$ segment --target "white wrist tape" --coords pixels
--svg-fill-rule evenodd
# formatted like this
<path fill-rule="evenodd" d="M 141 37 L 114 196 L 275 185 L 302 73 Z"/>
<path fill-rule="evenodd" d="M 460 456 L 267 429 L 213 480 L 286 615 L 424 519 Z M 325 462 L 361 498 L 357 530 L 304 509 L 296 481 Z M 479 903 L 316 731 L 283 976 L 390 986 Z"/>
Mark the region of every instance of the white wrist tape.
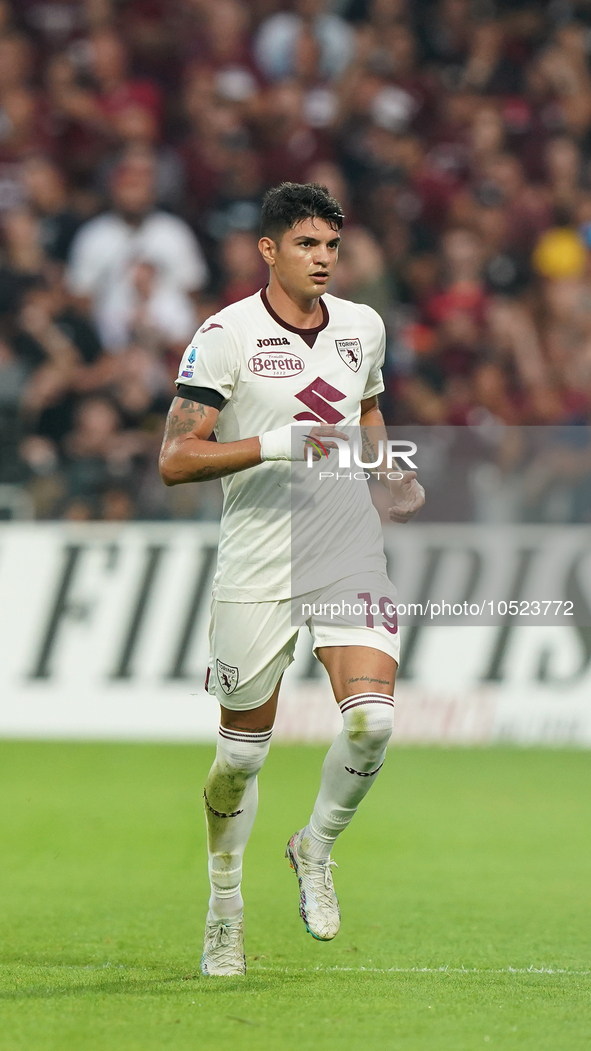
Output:
<path fill-rule="evenodd" d="M 259 437 L 261 449 L 261 457 L 263 461 L 271 460 L 304 461 L 306 457 L 305 436 L 314 424 L 311 422 L 300 424 L 288 424 L 273 430 L 267 431 Z"/>

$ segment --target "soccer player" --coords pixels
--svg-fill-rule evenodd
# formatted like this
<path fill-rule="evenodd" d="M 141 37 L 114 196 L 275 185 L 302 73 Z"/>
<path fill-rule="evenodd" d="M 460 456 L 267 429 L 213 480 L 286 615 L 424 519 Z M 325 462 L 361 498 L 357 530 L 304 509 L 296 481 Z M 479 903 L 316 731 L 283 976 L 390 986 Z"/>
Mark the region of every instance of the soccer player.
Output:
<path fill-rule="evenodd" d="M 216 756 L 204 790 L 211 890 L 201 968 L 204 975 L 237 975 L 246 973 L 243 936 L 242 860 L 257 809 L 257 775 L 268 753 L 282 675 L 292 660 L 298 629 L 293 617 L 292 509 L 289 496 L 294 467 L 304 467 L 307 456 L 329 455 L 349 438 L 346 428 L 360 427 L 367 460 L 376 466 L 375 434 L 387 437 L 376 397 L 384 389 L 381 372 L 385 351 L 384 323 L 373 309 L 325 294 L 337 261 L 343 217 L 339 203 L 320 185 L 285 183 L 267 192 L 263 205 L 259 248 L 270 270 L 268 288 L 220 311 L 202 325 L 183 357 L 164 437 L 160 462 L 161 475 L 167 486 L 222 477 L 224 501 L 212 609 L 208 690 L 220 700 L 221 716 Z M 307 929 L 316 939 L 331 940 L 339 930 L 340 914 L 332 877 L 330 851 L 338 835 L 346 828 L 382 766 L 392 729 L 394 679 L 399 653 L 398 630 L 384 603 L 394 593 L 387 579 L 378 515 L 372 508 L 371 528 L 363 534 L 362 591 L 377 588 L 385 616 L 354 623 L 317 616 L 314 601 L 306 621 L 312 634 L 315 654 L 327 670 L 343 719 L 343 729 L 329 750 L 322 769 L 319 793 L 309 823 L 289 839 L 286 854 L 300 884 L 300 914 Z M 405 523 L 425 502 L 415 471 L 394 471 L 388 483 L 392 497 L 391 519 Z M 320 567 L 312 599 L 359 592 L 359 575 L 346 587 L 347 569 L 337 558 L 323 580 Z M 341 519 L 335 536 L 348 532 Z M 344 490 L 332 489 L 336 501 Z"/>

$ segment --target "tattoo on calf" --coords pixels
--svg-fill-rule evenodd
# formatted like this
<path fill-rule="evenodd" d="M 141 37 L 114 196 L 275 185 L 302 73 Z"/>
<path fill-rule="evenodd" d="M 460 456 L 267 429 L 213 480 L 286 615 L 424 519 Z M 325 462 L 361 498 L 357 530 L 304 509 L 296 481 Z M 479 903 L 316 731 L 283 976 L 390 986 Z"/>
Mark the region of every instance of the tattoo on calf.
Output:
<path fill-rule="evenodd" d="M 359 676 L 361 677 L 351 678 L 346 680 L 347 684 L 352 684 L 358 682 L 378 683 L 385 685 L 389 685 L 391 681 L 365 676 Z"/>

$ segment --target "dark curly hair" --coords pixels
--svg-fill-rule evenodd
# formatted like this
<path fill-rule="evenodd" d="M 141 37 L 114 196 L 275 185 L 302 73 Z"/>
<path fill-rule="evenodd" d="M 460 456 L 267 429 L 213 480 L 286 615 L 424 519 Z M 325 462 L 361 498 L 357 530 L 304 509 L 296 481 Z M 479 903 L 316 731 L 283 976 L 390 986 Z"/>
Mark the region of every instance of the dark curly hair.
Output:
<path fill-rule="evenodd" d="M 307 218 L 318 218 L 323 220 L 336 231 L 342 228 L 344 217 L 340 204 L 329 192 L 326 187 L 315 183 L 301 184 L 283 181 L 279 186 L 269 189 L 264 196 L 261 215 L 261 236 L 271 237 L 278 244 L 285 231 L 292 228 L 299 222 Z"/>

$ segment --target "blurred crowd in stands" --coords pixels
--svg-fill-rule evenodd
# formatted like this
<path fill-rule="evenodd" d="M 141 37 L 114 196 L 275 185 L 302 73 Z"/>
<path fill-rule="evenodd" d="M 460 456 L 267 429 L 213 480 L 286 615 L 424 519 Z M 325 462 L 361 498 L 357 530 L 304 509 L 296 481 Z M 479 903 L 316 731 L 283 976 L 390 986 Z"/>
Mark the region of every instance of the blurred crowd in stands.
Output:
<path fill-rule="evenodd" d="M 220 496 L 215 483 L 166 490 L 157 476 L 157 455 L 180 355 L 198 325 L 214 311 L 254 292 L 265 283 L 256 234 L 263 193 L 283 180 L 321 182 L 339 198 L 346 214 L 341 258 L 331 293 L 375 306 L 386 322 L 389 343 L 382 406 L 387 423 L 477 426 L 493 421 L 514 425 L 585 424 L 591 417 L 591 0 L 252 0 L 0 0 L 0 492 L 18 492 L 34 517 L 101 520 L 216 517 Z"/>

